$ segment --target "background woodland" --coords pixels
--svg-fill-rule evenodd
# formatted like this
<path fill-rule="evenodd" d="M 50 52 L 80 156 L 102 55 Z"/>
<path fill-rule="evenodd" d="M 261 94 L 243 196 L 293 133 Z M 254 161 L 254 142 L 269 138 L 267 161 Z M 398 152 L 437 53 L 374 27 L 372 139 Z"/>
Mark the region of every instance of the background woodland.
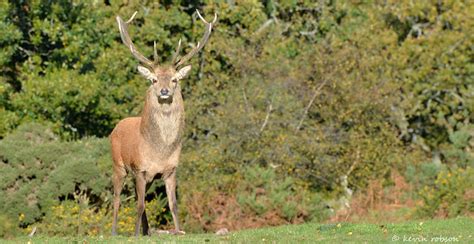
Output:
<path fill-rule="evenodd" d="M 315 221 L 431 218 L 464 215 L 474 216 L 474 7 L 473 1 L 451 0 L 412 1 L 246 0 L 80 1 L 21 0 L 0 2 L 0 197 L 0 237 L 21 235 L 38 226 L 38 232 L 49 235 L 109 235 L 111 226 L 112 164 L 107 136 L 120 119 L 140 114 L 148 82 L 137 73 L 137 62 L 121 42 L 115 16 L 130 17 L 136 10 L 138 14 L 129 29 L 132 39 L 142 53 L 151 56 L 154 40 L 163 63 L 169 61 L 180 37 L 183 41 L 185 52 L 191 50 L 204 31 L 203 24 L 195 17 L 196 8 L 208 19 L 218 12 L 218 21 L 206 47 L 191 62 L 193 68 L 188 78 L 182 81 L 186 110 L 186 132 L 178 176 L 178 193 L 180 214 L 187 232 L 214 231 L 225 226 L 232 230 L 264 226 Z M 168 228 L 170 217 L 162 184 L 156 182 L 147 195 L 147 210 L 154 228 Z M 133 230 L 135 206 L 133 184 L 130 178 L 122 195 L 124 204 L 119 216 L 119 232 L 129 235 Z"/>

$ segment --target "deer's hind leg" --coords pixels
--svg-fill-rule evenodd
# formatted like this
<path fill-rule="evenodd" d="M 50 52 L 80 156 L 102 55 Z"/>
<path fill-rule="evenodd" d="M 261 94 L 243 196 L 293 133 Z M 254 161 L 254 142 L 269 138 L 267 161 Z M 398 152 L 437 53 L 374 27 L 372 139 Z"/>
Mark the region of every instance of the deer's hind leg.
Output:
<path fill-rule="evenodd" d="M 112 182 L 113 180 L 113 189 L 114 193 L 113 206 L 114 207 L 113 212 L 113 214 L 112 235 L 116 235 L 117 233 L 116 229 L 117 229 L 118 212 L 120 205 L 120 196 L 123 186 L 124 179 L 126 175 L 126 172 L 124 168 L 120 166 L 116 166 L 114 163 L 113 177 Z"/>

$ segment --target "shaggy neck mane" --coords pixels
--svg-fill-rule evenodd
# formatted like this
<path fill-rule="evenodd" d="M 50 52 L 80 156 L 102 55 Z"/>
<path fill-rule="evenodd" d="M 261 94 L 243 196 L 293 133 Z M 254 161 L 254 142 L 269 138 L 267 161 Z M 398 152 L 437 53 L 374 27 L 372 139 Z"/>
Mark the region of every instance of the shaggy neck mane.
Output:
<path fill-rule="evenodd" d="M 172 98 L 173 100 L 169 103 L 159 103 L 157 97 L 152 93 L 151 88 L 147 93 L 144 109 L 141 118 L 141 127 L 140 129 L 142 134 L 146 140 L 160 148 L 167 147 L 175 147 L 180 141 L 184 119 L 184 111 L 181 93 L 179 88 L 177 88 Z"/>

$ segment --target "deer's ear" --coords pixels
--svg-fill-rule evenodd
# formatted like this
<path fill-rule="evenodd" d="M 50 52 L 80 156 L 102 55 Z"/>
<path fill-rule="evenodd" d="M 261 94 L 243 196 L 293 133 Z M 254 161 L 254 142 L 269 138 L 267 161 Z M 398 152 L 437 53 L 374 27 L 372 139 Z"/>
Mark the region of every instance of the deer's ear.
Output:
<path fill-rule="evenodd" d="M 140 74 L 141 74 L 147 79 L 151 81 L 156 80 L 156 76 L 147 68 L 142 66 L 138 66 L 137 68 Z"/>
<path fill-rule="evenodd" d="M 179 80 L 184 78 L 189 72 L 191 69 L 191 65 L 187 65 L 189 66 L 186 66 L 180 69 L 175 75 L 175 79 Z"/>

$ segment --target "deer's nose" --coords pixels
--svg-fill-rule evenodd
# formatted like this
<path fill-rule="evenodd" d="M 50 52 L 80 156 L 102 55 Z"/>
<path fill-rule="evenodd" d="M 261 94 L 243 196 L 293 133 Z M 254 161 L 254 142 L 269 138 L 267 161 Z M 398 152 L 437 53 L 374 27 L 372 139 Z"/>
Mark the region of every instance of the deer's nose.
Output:
<path fill-rule="evenodd" d="M 168 95 L 169 91 L 167 88 L 163 88 L 163 90 L 162 88 L 160 92 L 161 94 L 162 95 L 165 96 L 163 95 Z"/>

